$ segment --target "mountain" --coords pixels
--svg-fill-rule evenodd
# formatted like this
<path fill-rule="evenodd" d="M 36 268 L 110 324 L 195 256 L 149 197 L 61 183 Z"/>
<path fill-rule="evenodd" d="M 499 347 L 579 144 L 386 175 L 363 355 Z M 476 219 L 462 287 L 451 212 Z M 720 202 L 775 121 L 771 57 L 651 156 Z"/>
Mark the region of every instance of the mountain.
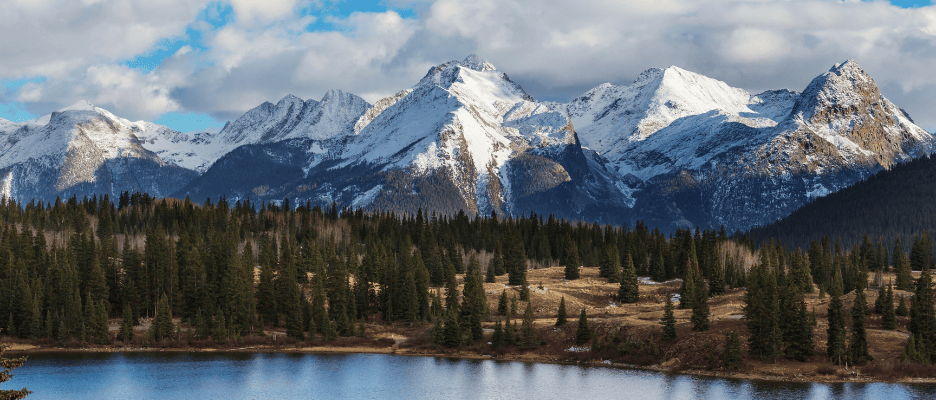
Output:
<path fill-rule="evenodd" d="M 83 101 L 33 121 L 0 124 L 0 196 L 22 200 L 39 199 L 49 202 L 58 197 L 82 196 L 94 194 L 118 195 L 122 191 L 148 192 L 156 196 L 166 196 L 195 177 L 196 172 L 164 160 L 145 147 L 139 136 L 146 134 L 157 136 L 169 133 L 167 128 L 148 123 L 133 123 L 117 117 L 105 110 Z"/>
<path fill-rule="evenodd" d="M 923 231 L 936 232 L 936 174 L 936 157 L 925 156 L 918 159 L 902 162 L 887 170 L 883 170 L 851 186 L 808 203 L 782 219 L 766 226 L 751 229 L 748 233 L 757 244 L 772 238 L 777 239 L 790 248 L 799 247 L 806 249 L 812 241 L 829 235 L 833 240 L 840 238 L 844 247 L 862 243 L 865 233 L 875 243 L 880 237 L 886 246 L 892 246 L 898 237 L 902 238 L 903 250 L 907 251 L 913 242 L 912 238 Z"/>
<path fill-rule="evenodd" d="M 550 105 L 569 115 L 584 144 L 600 153 L 619 177 L 630 182 L 636 200 L 631 216 L 668 230 L 681 227 L 725 225 L 731 231 L 771 223 L 815 198 L 839 190 L 897 162 L 930 153 L 936 146 L 933 136 L 915 125 L 906 113 L 882 96 L 873 81 L 852 59 L 815 78 L 802 93 L 780 90 L 753 95 L 716 80 L 675 67 L 647 70 L 630 86 L 601 85 L 567 104 Z"/>
<path fill-rule="evenodd" d="M 489 63 L 471 55 L 463 61 L 452 61 L 432 68 L 414 87 L 382 100 L 361 114 L 344 136 L 296 138 L 241 147 L 218 160 L 206 173 L 176 194 L 197 197 L 225 195 L 230 199 L 281 200 L 331 202 L 360 207 L 413 212 L 420 208 L 449 214 L 464 211 L 470 214 L 520 214 L 532 211 L 579 219 L 622 223 L 629 198 L 621 189 L 625 185 L 604 167 L 604 160 L 581 145 L 568 116 L 532 99 L 521 87 Z M 265 128 L 242 131 L 244 136 L 256 137 Z M 243 171 L 277 171 L 273 174 L 266 173 L 243 175 Z"/>
<path fill-rule="evenodd" d="M 633 224 L 641 220 L 666 232 L 697 226 L 723 226 L 731 232 L 770 224 L 812 201 L 851 186 L 880 171 L 935 151 L 936 137 L 915 125 L 907 113 L 883 97 L 872 79 L 853 59 L 837 65 L 814 79 L 802 92 L 775 90 L 754 95 L 720 81 L 676 67 L 647 69 L 631 85 L 602 84 L 568 103 L 538 102 L 495 66 L 473 55 L 433 67 L 412 87 L 370 104 L 354 94 L 331 90 L 318 101 L 289 96 L 253 108 L 218 132 L 182 133 L 153 123 L 127 121 L 85 102 L 23 124 L 0 120 L 0 187 L 6 195 L 22 199 L 140 190 L 163 196 L 280 202 L 284 200 L 407 212 L 519 215 L 531 213 L 603 223 Z"/>

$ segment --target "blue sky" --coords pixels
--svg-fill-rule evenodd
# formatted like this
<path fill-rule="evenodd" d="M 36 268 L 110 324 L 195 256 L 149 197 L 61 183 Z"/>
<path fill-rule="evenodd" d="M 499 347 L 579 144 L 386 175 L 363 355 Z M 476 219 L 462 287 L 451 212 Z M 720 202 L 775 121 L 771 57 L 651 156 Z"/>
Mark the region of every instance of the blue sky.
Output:
<path fill-rule="evenodd" d="M 476 52 L 495 63 L 534 96 L 546 100 L 567 100 L 602 82 L 626 83 L 645 68 L 677 65 L 752 91 L 780 88 L 799 90 L 834 63 L 854 57 L 873 75 L 886 96 L 909 111 L 926 129 L 936 130 L 935 92 L 936 80 L 928 67 L 936 60 L 936 27 L 925 25 L 936 18 L 936 8 L 927 0 L 891 0 L 890 5 L 914 9 L 902 12 L 879 1 L 857 4 L 837 1 L 728 3 L 709 0 L 703 8 L 680 15 L 666 8 L 651 9 L 637 2 L 616 9 L 565 0 L 545 9 L 527 0 L 479 1 L 475 4 L 448 0 L 390 0 L 384 1 L 284 0 L 265 2 L 260 6 L 250 0 L 179 0 L 179 6 L 114 11 L 112 18 L 101 14 L 100 21 L 75 23 L 77 31 L 57 30 L 0 18 L 0 34 L 11 39 L 0 45 L 6 59 L 0 65 L 0 117 L 21 123 L 83 99 L 129 119 L 147 119 L 184 132 L 220 129 L 224 122 L 265 101 L 275 102 L 286 94 L 318 99 L 327 89 L 344 89 L 372 101 L 414 84 L 429 66 Z M 35 14 L 38 18 L 108 11 L 70 3 Z M 776 10 L 802 8 L 805 2 L 814 8 L 803 16 L 825 16 L 804 27 L 802 17 L 779 20 Z M 32 39 L 57 36 L 64 47 L 43 52 L 28 46 Z M 752 26 L 743 9 L 760 7 L 769 18 Z M 122 22 L 118 16 L 137 11 L 137 23 Z M 115 31 L 127 33 L 127 37 L 104 44 Z M 874 33 L 882 29 L 896 32 L 887 37 Z M 608 48 L 608 44 L 622 44 L 626 49 Z M 734 22 L 725 14 L 737 14 Z"/>

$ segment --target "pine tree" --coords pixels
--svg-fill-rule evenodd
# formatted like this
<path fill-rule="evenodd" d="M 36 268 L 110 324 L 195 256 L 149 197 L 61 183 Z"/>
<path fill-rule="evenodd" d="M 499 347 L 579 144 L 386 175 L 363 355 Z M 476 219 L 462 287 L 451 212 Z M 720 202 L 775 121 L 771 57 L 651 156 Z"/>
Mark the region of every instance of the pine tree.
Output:
<path fill-rule="evenodd" d="M 847 359 L 845 336 L 845 318 L 842 299 L 842 281 L 840 269 L 836 269 L 834 277 L 831 282 L 830 301 L 828 308 L 827 349 L 827 354 L 831 361 L 835 364 L 841 365 Z"/>
<path fill-rule="evenodd" d="M 577 247 L 571 237 L 567 237 L 565 255 L 563 262 L 565 266 L 564 271 L 564 278 L 567 280 L 575 280 L 580 278 L 580 261 Z"/>
<path fill-rule="evenodd" d="M 617 283 L 621 276 L 621 260 L 618 251 L 617 246 L 611 245 L 607 245 L 604 250 L 604 254 L 599 269 L 599 276 L 608 279 L 608 283 Z"/>
<path fill-rule="evenodd" d="M 489 310 L 481 276 L 480 264 L 476 256 L 472 254 L 467 268 L 463 290 L 463 298 L 460 319 L 470 342 L 475 342 L 481 340 L 483 332 L 482 325 L 482 321 L 489 315 Z"/>
<path fill-rule="evenodd" d="M 637 303 L 639 300 L 638 282 L 633 261 L 629 253 L 625 258 L 625 262 L 620 281 L 620 285 L 618 293 L 618 300 L 622 303 Z"/>
<path fill-rule="evenodd" d="M 900 237 L 898 237 L 895 243 L 894 249 L 892 254 L 894 270 L 896 275 L 896 285 L 898 290 L 910 291 L 913 290 L 913 281 L 910 268 L 910 262 L 908 256 L 902 249 Z"/>
<path fill-rule="evenodd" d="M 874 312 L 880 315 L 883 314 L 884 307 L 884 303 L 886 299 L 886 288 L 882 283 L 879 288 L 876 300 L 874 306 Z"/>
<path fill-rule="evenodd" d="M 867 334 L 865 326 L 865 319 L 867 311 L 867 305 L 865 296 L 862 290 L 857 290 L 856 297 L 851 311 L 852 325 L 851 335 L 848 349 L 849 353 L 849 362 L 853 365 L 863 365 L 874 359 L 868 351 Z"/>
<path fill-rule="evenodd" d="M 898 303 L 898 307 L 895 310 L 895 315 L 898 316 L 905 317 L 909 315 L 909 309 L 905 302 L 904 297 L 900 297 L 900 299 Z"/>
<path fill-rule="evenodd" d="M 9 347 L 3 344 L 0 348 L 0 368 L 3 368 L 0 372 L 0 383 L 8 381 L 12 376 L 11 371 L 24 365 L 26 361 L 26 357 L 16 358 L 12 359 L 8 358 L 3 358 L 3 353 Z M 0 390 L 0 399 L 9 400 L 20 400 L 33 393 L 25 388 L 18 390 Z"/>
<path fill-rule="evenodd" d="M 500 297 L 498 304 L 497 311 L 499 315 L 503 316 L 507 316 L 509 312 L 508 300 L 506 292 L 506 289 L 504 289 Z"/>
<path fill-rule="evenodd" d="M 911 301 L 910 311 L 909 309 L 910 320 L 907 327 L 911 334 L 917 336 L 917 349 L 921 352 L 923 359 L 932 360 L 932 353 L 936 345 L 936 310 L 934 310 L 934 295 L 931 277 L 928 270 L 924 270 L 918 279 L 916 291 Z"/>
<path fill-rule="evenodd" d="M 591 341 L 592 335 L 590 328 L 589 330 L 588 321 L 584 307 L 581 312 L 575 336 L 575 344 L 579 346 Z"/>
<path fill-rule="evenodd" d="M 772 268 L 771 257 L 765 246 L 761 251 L 761 262 L 752 267 L 747 278 L 747 291 L 745 297 L 744 316 L 749 334 L 748 340 L 751 354 L 765 360 L 772 360 L 781 355 L 782 345 L 782 333 L 779 320 L 780 310 L 778 295 L 777 272 Z"/>
<path fill-rule="evenodd" d="M 443 334 L 443 344 L 445 347 L 454 348 L 462 346 L 462 333 L 457 312 L 454 308 L 450 308 L 447 312 L 447 316 L 444 323 Z"/>
<path fill-rule="evenodd" d="M 665 260 L 662 247 L 657 250 L 658 251 L 653 252 L 653 256 L 651 260 L 650 271 L 651 275 L 651 279 L 656 282 L 664 282 L 667 278 L 665 266 Z"/>
<path fill-rule="evenodd" d="M 693 325 L 692 331 L 704 331 L 708 330 L 710 326 L 707 290 L 696 290 L 695 293 L 696 297 L 693 302 L 691 318 Z"/>
<path fill-rule="evenodd" d="M 565 301 L 563 296 L 561 298 L 558 310 L 557 320 L 555 324 L 556 327 L 561 327 L 567 323 L 567 314 Z"/>
<path fill-rule="evenodd" d="M 882 303 L 882 328 L 888 330 L 892 330 L 896 328 L 896 318 L 893 300 L 893 289 L 892 284 L 889 284 L 885 295 L 885 299 Z"/>
<path fill-rule="evenodd" d="M 173 332 L 173 327 L 171 313 L 167 295 L 164 293 L 160 298 L 155 318 L 150 329 L 152 340 L 159 341 L 171 337 Z"/>
<path fill-rule="evenodd" d="M 520 338 L 519 336 L 520 347 L 526 349 L 531 349 L 539 346 L 539 341 L 536 336 L 533 324 L 534 319 L 532 305 L 531 301 L 527 303 L 520 331 Z"/>
<path fill-rule="evenodd" d="M 493 265 L 489 265 L 486 271 L 485 282 L 488 283 L 496 283 L 496 275 L 495 270 L 493 267 Z M 490 264 L 493 264 L 493 260 L 492 263 Z"/>
<path fill-rule="evenodd" d="M 492 341 L 491 341 L 493 349 L 501 349 L 506 345 L 505 334 L 503 326 L 499 320 L 495 324 L 494 330 L 492 336 Z"/>
<path fill-rule="evenodd" d="M 674 307 L 671 299 L 671 295 L 667 293 L 663 316 L 660 323 L 663 326 L 662 331 L 662 341 L 667 342 L 676 339 L 677 335 L 676 328 L 676 323 L 674 313 Z"/>
<path fill-rule="evenodd" d="M 713 297 L 725 294 L 726 290 L 725 269 L 722 262 L 722 258 L 716 254 L 713 258 L 713 263 L 711 269 L 711 276 L 709 282 L 709 296 Z"/>
<path fill-rule="evenodd" d="M 742 352 L 740 339 L 737 330 L 732 330 L 731 332 L 726 334 L 723 359 L 723 367 L 727 369 L 736 370 L 740 369 L 742 366 Z"/>
<path fill-rule="evenodd" d="M 117 339 L 126 342 L 131 342 L 133 339 L 133 330 L 135 319 L 133 315 L 131 307 L 129 304 L 125 304 L 123 308 L 122 321 L 121 327 L 118 333 Z"/>

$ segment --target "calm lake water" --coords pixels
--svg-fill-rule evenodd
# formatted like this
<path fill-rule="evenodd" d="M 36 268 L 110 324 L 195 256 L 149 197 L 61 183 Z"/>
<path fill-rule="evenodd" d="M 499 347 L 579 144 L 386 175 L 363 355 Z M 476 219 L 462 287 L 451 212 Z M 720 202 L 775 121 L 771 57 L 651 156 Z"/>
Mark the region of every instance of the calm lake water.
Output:
<path fill-rule="evenodd" d="M 927 399 L 936 398 L 936 385 L 868 384 L 796 384 L 705 378 L 634 370 L 579 366 L 365 354 L 332 355 L 310 354 L 218 353 L 130 353 L 103 354 L 61 353 L 31 355 L 26 365 L 16 370 L 14 379 L 2 385 L 4 389 L 27 387 L 35 393 L 26 399 L 303 399 L 330 398 L 451 399 L 455 398 L 486 399 L 604 399 L 608 398 L 641 399 Z"/>

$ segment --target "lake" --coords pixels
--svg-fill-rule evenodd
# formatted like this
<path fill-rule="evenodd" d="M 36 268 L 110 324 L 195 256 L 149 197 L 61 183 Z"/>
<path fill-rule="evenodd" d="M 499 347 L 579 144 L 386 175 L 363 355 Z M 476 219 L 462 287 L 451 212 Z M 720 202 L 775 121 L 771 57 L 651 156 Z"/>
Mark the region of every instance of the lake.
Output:
<path fill-rule="evenodd" d="M 881 383 L 857 384 L 783 383 L 712 378 L 625 369 L 485 360 L 474 360 L 373 354 L 205 353 L 141 352 L 137 353 L 46 353 L 30 355 L 26 365 L 14 371 L 16 376 L 1 387 L 7 389 L 27 387 L 35 393 L 27 399 L 290 399 L 329 398 L 466 399 L 602 399 L 611 398 L 634 399 L 921 399 L 936 398 L 936 385 L 916 385 Z"/>

